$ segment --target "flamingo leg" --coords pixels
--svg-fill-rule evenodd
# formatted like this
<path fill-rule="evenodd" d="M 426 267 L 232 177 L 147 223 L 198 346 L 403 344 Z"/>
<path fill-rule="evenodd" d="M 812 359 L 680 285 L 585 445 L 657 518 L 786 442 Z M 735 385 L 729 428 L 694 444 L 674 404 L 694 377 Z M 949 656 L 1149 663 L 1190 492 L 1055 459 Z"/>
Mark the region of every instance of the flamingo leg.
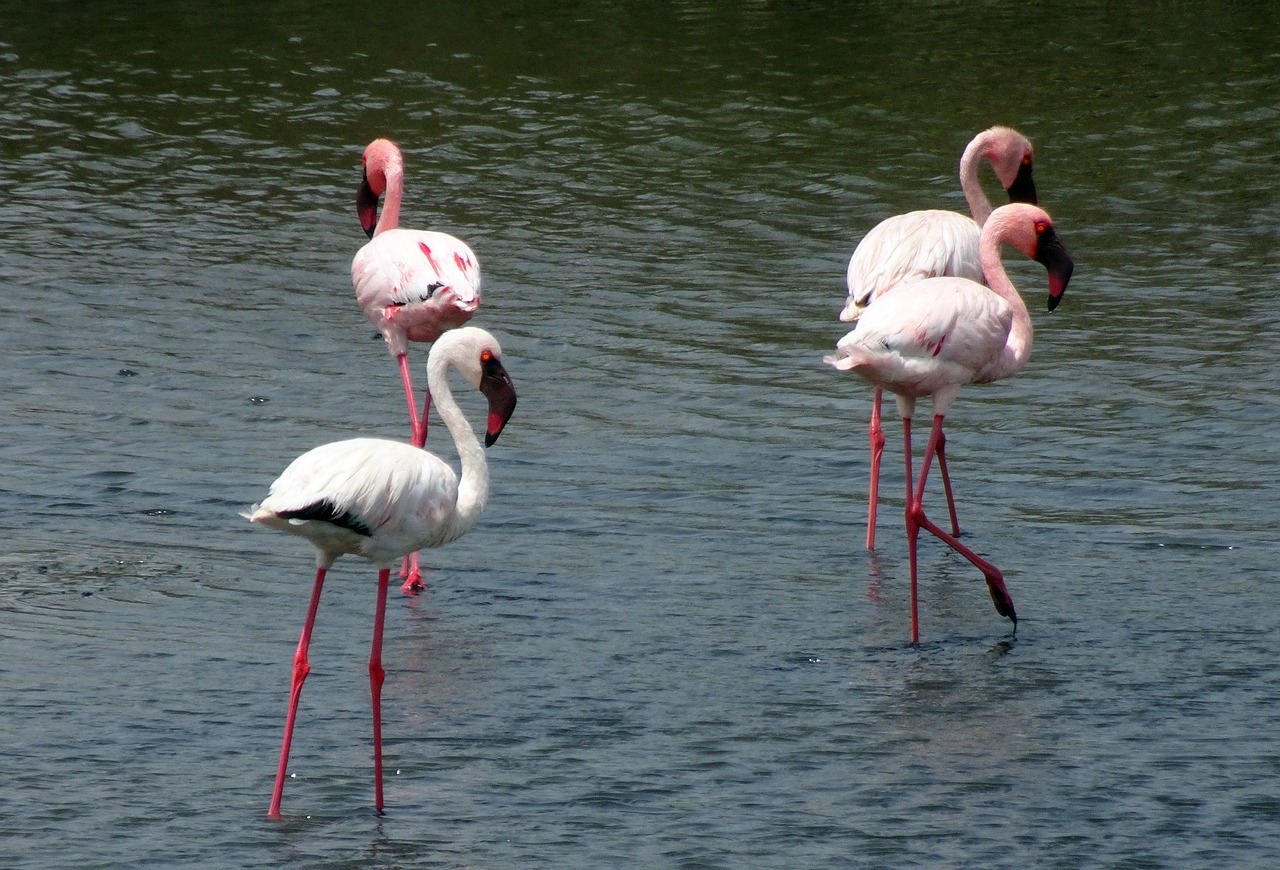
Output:
<path fill-rule="evenodd" d="M 418 416 L 414 392 L 412 386 L 406 353 L 398 356 L 401 372 L 401 376 L 411 420 L 411 445 L 423 449 L 427 437 L 428 417 L 430 406 L 430 392 L 425 393 L 423 412 Z M 407 595 L 415 595 L 425 588 L 421 580 L 418 554 L 414 552 L 406 555 L 399 576 L 405 580 L 400 590 Z"/>
<path fill-rule="evenodd" d="M 871 421 L 869 429 L 871 462 L 870 471 L 866 541 L 866 549 L 874 550 L 877 516 L 880 467 L 885 441 L 881 423 L 882 389 L 876 388 L 874 392 Z"/>
<path fill-rule="evenodd" d="M 922 499 L 929 466 L 942 438 L 943 417 L 935 414 L 932 432 L 922 462 L 920 477 L 914 495 L 908 494 L 908 536 L 912 537 L 912 526 L 926 529 L 970 562 L 982 572 L 987 583 L 995 608 L 1000 615 L 1010 618 L 1016 631 L 1017 617 L 1013 602 L 1005 586 L 1002 574 L 996 566 L 979 556 L 930 520 L 924 513 Z M 914 549 L 912 557 L 914 592 Z"/>
<path fill-rule="evenodd" d="M 399 365 L 401 378 L 406 398 L 412 429 L 411 442 L 414 446 L 421 447 L 425 445 L 426 435 L 426 414 L 425 409 L 421 419 L 419 418 L 416 405 L 415 395 L 412 384 L 407 354 L 399 354 L 397 358 Z"/>
<path fill-rule="evenodd" d="M 911 442 L 911 417 L 903 417 L 906 493 L 906 502 L 905 519 L 909 553 L 910 577 L 910 618 L 911 644 L 919 644 L 919 635 L 917 576 L 917 548 L 920 525 L 915 513 L 912 509 L 914 497 L 912 481 L 913 468 Z"/>
<path fill-rule="evenodd" d="M 381 660 L 386 604 L 389 584 L 390 568 L 381 568 L 378 577 L 378 590 L 374 629 L 369 665 L 372 709 L 375 786 L 375 802 L 377 813 L 381 815 L 384 807 L 381 726 L 381 693 L 385 675 Z"/>
<path fill-rule="evenodd" d="M 273 793 L 268 814 L 268 818 L 279 819 L 288 759 L 299 700 L 303 684 L 310 670 L 307 654 L 326 571 L 325 566 L 318 566 L 306 619 L 294 658 L 289 706 Z"/>
<path fill-rule="evenodd" d="M 945 446 L 946 440 L 945 433 L 940 433 L 936 453 L 940 472 L 942 477 L 952 529 L 951 535 L 957 537 L 961 534 L 954 499 L 945 453 Z"/>

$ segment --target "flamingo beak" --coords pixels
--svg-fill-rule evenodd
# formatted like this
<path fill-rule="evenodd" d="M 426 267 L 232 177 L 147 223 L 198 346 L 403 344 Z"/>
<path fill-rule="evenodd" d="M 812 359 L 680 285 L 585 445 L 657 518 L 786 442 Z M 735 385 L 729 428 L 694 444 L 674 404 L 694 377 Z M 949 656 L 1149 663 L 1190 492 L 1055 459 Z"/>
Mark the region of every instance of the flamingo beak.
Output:
<path fill-rule="evenodd" d="M 1033 204 L 1037 204 L 1037 195 L 1032 173 L 1032 161 L 1028 158 L 1022 162 L 1014 180 L 1007 190 L 1010 202 L 1019 202 Z"/>
<path fill-rule="evenodd" d="M 369 182 L 367 172 L 363 174 L 356 196 L 356 203 L 357 213 L 361 224 L 368 237 L 372 238 L 376 228 L 378 217 L 377 211 L 378 205 L 378 196 L 373 190 Z"/>
<path fill-rule="evenodd" d="M 517 401 L 516 393 L 511 379 L 502 364 L 496 356 L 492 356 L 483 363 L 481 382 L 478 389 L 488 398 L 489 408 L 484 446 L 488 447 L 495 443 L 514 411 Z"/>
<path fill-rule="evenodd" d="M 1074 264 L 1067 250 L 1052 227 L 1048 227 L 1039 235 L 1034 259 L 1046 267 L 1048 274 L 1049 293 L 1048 308 L 1051 312 L 1056 308 L 1065 292 L 1073 271 Z"/>

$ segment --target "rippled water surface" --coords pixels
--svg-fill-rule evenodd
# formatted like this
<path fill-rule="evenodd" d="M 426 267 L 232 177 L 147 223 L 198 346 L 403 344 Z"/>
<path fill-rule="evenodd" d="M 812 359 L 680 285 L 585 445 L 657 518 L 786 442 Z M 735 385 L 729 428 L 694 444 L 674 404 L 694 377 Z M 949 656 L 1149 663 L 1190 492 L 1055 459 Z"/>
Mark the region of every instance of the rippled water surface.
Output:
<path fill-rule="evenodd" d="M 401 18 L 346 4 L 9 4 L 0 33 L 0 351 L 0 488 L 8 508 L 0 570 L 0 863 L 7 867 L 1260 867 L 1280 855 L 1280 611 L 1276 604 L 1280 256 L 1280 13 L 1272 3 L 1212 4 L 1212 12 L 985 3 L 566 4 L 500 3 L 426 3 Z M 408 437 L 395 365 L 352 300 L 348 263 L 364 240 L 353 209 L 361 147 L 379 134 L 402 142 L 408 163 L 404 222 L 463 236 L 483 262 L 486 303 L 474 321 L 500 336 L 521 404 L 491 459 L 491 508 L 468 537 L 428 555 L 428 593 L 391 601 L 386 642 L 387 814 L 373 815 L 366 663 L 375 590 L 368 564 L 339 561 L 322 601 L 281 823 L 264 818 L 313 560 L 306 544 L 252 527 L 238 515 L 296 454 L 355 433 Z M 964 392 L 948 421 L 965 541 L 1002 566 L 1022 619 L 1015 637 L 969 565 L 930 540 L 922 544 L 922 644 L 909 645 L 898 424 L 890 422 L 879 549 L 863 549 L 869 390 L 820 364 L 841 334 L 844 265 L 857 239 L 884 216 L 920 207 L 964 208 L 953 173 L 963 144 L 990 123 L 1014 124 L 1036 143 L 1036 183 L 1077 265 L 1064 305 L 1047 314 L 1040 266 L 1008 259 L 1032 303 L 1037 350 L 1016 379 Z M 442 426 L 428 444 L 452 458 Z"/>

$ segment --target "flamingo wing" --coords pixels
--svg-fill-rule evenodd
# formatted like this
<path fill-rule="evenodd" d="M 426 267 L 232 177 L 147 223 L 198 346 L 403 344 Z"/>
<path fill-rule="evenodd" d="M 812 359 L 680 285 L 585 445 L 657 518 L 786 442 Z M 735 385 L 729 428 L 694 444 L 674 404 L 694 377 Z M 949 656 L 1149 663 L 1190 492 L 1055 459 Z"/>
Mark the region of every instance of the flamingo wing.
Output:
<path fill-rule="evenodd" d="M 979 228 L 971 218 L 953 211 L 937 210 L 922 210 L 895 216 L 882 221 L 863 238 L 852 255 L 846 273 L 848 296 L 841 320 L 847 322 L 855 321 L 872 301 L 898 285 L 934 277 L 955 276 L 983 282 L 978 250 Z"/>

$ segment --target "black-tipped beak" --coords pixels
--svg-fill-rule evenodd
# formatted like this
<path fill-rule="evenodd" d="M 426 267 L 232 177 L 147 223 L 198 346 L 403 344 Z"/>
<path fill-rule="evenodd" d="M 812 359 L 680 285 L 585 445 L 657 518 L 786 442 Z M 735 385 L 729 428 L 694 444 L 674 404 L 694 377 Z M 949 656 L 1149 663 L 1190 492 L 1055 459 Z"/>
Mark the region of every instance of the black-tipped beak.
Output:
<path fill-rule="evenodd" d="M 1065 292 L 1073 271 L 1073 262 L 1067 250 L 1052 227 L 1048 227 L 1039 234 L 1034 259 L 1046 267 L 1048 274 L 1049 295 L 1048 308 L 1051 312 L 1056 308 Z"/>
<path fill-rule="evenodd" d="M 367 174 L 365 174 L 358 188 L 356 196 L 356 206 L 359 219 L 362 226 L 368 237 L 372 238 L 376 228 L 378 217 L 377 211 L 378 207 L 378 196 L 373 191 L 368 182 Z"/>
<path fill-rule="evenodd" d="M 513 383 L 501 362 L 494 356 L 484 362 L 479 390 L 488 398 L 489 408 L 485 441 L 485 447 L 493 446 L 513 413 L 517 402 L 517 398 Z"/>
<path fill-rule="evenodd" d="M 1010 202 L 1019 202 L 1033 204 L 1038 204 L 1037 195 L 1032 173 L 1032 163 L 1029 159 L 1022 162 L 1014 181 L 1007 190 Z"/>

